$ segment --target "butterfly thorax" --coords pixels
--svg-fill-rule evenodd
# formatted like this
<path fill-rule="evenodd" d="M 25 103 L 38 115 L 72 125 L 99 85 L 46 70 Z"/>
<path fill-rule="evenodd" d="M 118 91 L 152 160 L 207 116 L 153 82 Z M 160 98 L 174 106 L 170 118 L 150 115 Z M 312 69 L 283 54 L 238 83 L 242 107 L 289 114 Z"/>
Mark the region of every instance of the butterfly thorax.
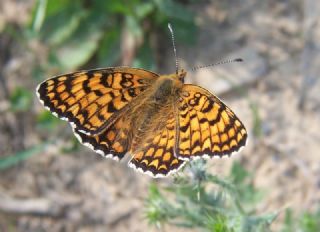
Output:
<path fill-rule="evenodd" d="M 134 128 L 132 136 L 132 146 L 131 153 L 134 153 L 138 151 L 141 146 L 149 140 L 153 138 L 156 133 L 164 127 L 167 120 L 168 112 L 173 112 L 173 108 L 178 98 L 180 89 L 182 88 L 182 82 L 177 79 L 175 75 L 169 75 L 167 76 L 160 76 L 156 82 L 152 85 L 149 91 L 146 95 L 145 100 L 138 106 L 133 109 L 129 116 Z"/>

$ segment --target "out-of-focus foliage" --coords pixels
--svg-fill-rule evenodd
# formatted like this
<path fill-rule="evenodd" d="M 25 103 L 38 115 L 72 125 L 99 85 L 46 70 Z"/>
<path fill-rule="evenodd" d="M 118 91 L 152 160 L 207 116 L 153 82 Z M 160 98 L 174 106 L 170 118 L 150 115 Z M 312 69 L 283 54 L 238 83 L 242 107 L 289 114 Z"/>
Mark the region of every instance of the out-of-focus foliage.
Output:
<path fill-rule="evenodd" d="M 45 148 L 48 143 L 41 143 L 43 144 L 38 144 L 30 148 L 20 152 L 18 152 L 15 154 L 14 155 L 2 158 L 0 158 L 0 170 L 8 168 L 22 161 L 23 161 L 36 154 L 38 154 L 45 149 Z"/>
<path fill-rule="evenodd" d="M 55 130 L 54 129 L 60 121 L 59 119 L 54 116 L 48 111 L 42 111 L 38 116 L 36 120 L 37 120 L 38 127 L 41 129 L 45 129 L 49 131 Z"/>
<path fill-rule="evenodd" d="M 77 1 L 65 0 L 38 0 L 33 12 L 33 16 L 30 25 L 30 35 L 43 41 L 48 47 L 50 51 L 51 60 L 47 64 L 48 68 L 57 68 L 61 71 L 77 69 L 93 59 L 98 66 L 111 66 L 119 62 L 121 54 L 121 42 L 123 38 L 123 31 L 126 30 L 138 41 L 142 41 L 134 61 L 135 65 L 147 68 L 155 66 L 154 56 L 150 42 L 151 32 L 161 29 L 166 32 L 166 26 L 169 21 L 175 25 L 176 34 L 178 42 L 193 42 L 195 39 L 195 26 L 193 13 L 183 5 L 177 1 L 171 0 L 154 0 L 150 1 L 136 0 L 132 1 L 116 0 L 100 1 L 96 0 L 92 1 L 81 0 Z"/>
<path fill-rule="evenodd" d="M 319 209 L 315 212 L 305 212 L 301 213 L 298 217 L 293 216 L 293 213 L 291 209 L 287 209 L 285 215 L 285 219 L 284 224 L 280 232 L 304 231 L 302 232 L 315 232 L 320 231 L 320 209 Z"/>
<path fill-rule="evenodd" d="M 19 87 L 13 91 L 13 92 L 10 97 L 11 110 L 15 112 L 21 112 L 29 110 L 31 105 L 33 96 L 31 92 L 25 88 Z"/>
<path fill-rule="evenodd" d="M 233 166 L 229 177 L 225 179 L 209 174 L 206 170 L 204 160 L 191 163 L 190 170 L 191 176 L 180 176 L 176 178 L 176 183 L 161 190 L 155 185 L 151 186 L 148 198 L 146 204 L 146 214 L 150 223 L 160 227 L 169 224 L 180 227 L 193 228 L 200 228 L 206 231 L 228 231 L 232 232 L 269 231 L 269 226 L 277 216 L 277 213 L 273 213 L 258 215 L 255 211 L 256 204 L 261 197 L 261 192 L 254 188 L 250 181 L 252 177 L 239 163 L 235 162 Z M 166 197 L 163 196 L 166 191 Z"/>

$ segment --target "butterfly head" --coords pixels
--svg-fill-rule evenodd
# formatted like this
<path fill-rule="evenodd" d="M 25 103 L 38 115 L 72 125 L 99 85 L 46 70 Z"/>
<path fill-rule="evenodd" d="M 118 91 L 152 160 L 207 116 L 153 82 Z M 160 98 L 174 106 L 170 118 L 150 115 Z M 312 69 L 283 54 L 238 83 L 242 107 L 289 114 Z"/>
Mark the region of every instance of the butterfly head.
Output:
<path fill-rule="evenodd" d="M 179 80 L 180 81 L 183 83 L 184 83 L 184 79 L 187 73 L 185 70 L 181 69 L 182 70 L 178 70 L 176 73 L 176 76 Z"/>

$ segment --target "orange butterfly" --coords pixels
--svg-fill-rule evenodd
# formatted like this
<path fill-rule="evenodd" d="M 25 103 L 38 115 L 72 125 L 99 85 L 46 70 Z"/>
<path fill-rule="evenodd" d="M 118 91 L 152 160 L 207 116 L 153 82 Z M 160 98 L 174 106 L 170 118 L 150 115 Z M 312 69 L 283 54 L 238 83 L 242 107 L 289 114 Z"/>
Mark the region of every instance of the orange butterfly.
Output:
<path fill-rule="evenodd" d="M 118 160 L 122 159 L 127 153 L 132 156 L 129 166 L 155 177 L 167 176 L 181 168 L 186 161 L 199 157 L 209 157 L 229 155 L 245 145 L 247 137 L 246 129 L 234 113 L 222 102 L 215 96 L 208 91 L 198 86 L 184 83 L 186 72 L 182 70 L 170 75 L 161 75 L 142 69 L 126 67 L 116 67 L 76 72 L 54 77 L 45 81 L 38 86 L 37 93 L 42 104 L 56 116 L 70 123 L 76 136 L 82 144 L 89 147 L 101 155 Z"/>

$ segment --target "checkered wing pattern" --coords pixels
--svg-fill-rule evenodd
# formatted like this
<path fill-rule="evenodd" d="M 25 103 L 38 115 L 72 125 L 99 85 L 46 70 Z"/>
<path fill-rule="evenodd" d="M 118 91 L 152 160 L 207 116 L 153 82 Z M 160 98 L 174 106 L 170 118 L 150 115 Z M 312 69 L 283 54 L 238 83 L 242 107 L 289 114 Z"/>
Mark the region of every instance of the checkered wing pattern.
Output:
<path fill-rule="evenodd" d="M 168 116 L 166 121 L 163 127 L 154 132 L 152 138 L 145 142 L 143 146 L 139 150 L 133 154 L 133 159 L 129 162 L 129 166 L 141 172 L 146 173 L 154 177 L 161 177 L 166 176 L 177 171 L 184 164 L 184 160 L 178 160 L 174 153 L 174 149 L 176 136 L 176 132 L 175 128 L 176 124 L 176 118 L 173 112 L 168 112 Z"/>
<path fill-rule="evenodd" d="M 114 159 L 115 160 L 119 160 L 123 158 L 128 151 L 130 147 L 132 137 L 131 134 L 131 130 L 130 126 L 129 121 L 124 118 L 125 117 L 120 117 L 111 125 L 105 130 L 101 133 L 96 135 L 91 136 L 83 133 L 76 129 L 74 129 L 74 132 L 79 141 L 86 146 L 105 157 Z"/>
<path fill-rule="evenodd" d="M 120 114 L 135 98 L 149 87 L 158 76 L 157 74 L 145 70 L 132 68 L 119 67 L 115 68 L 100 69 L 85 71 L 81 71 L 55 77 L 45 81 L 38 86 L 37 91 L 39 98 L 44 106 L 54 114 L 60 118 L 70 122 L 73 127 L 80 133 L 90 135 L 96 135 L 102 132 L 117 119 Z"/>
<path fill-rule="evenodd" d="M 215 96 L 208 91 L 198 86 L 187 84 L 183 86 L 179 99 L 178 106 L 178 120 L 177 124 L 178 132 L 178 137 L 176 145 L 176 150 L 177 158 L 185 160 L 189 160 L 197 157 L 201 157 L 205 156 L 209 157 L 218 156 L 229 155 L 233 152 L 237 151 L 246 144 L 247 134 L 245 127 L 237 117 L 228 107 Z"/>

